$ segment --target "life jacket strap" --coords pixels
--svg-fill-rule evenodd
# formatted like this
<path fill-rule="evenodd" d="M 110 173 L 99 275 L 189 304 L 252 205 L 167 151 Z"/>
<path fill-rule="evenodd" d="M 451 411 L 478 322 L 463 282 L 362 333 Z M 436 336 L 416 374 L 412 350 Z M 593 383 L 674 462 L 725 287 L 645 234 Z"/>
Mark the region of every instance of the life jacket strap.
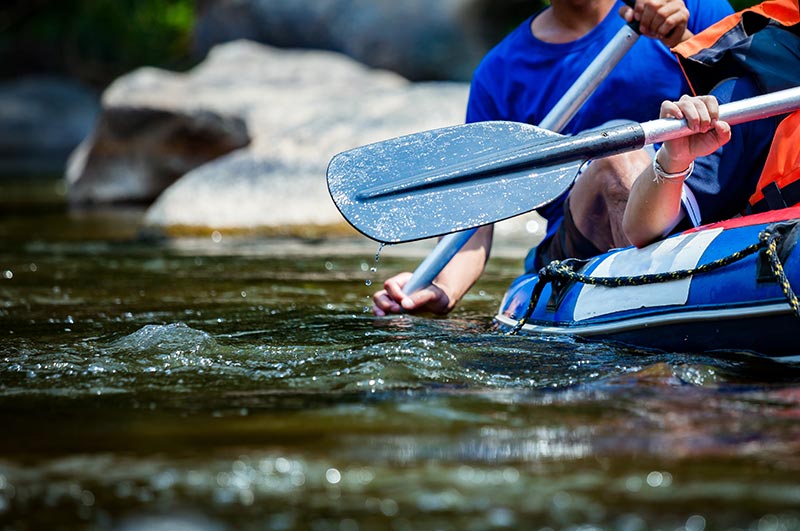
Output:
<path fill-rule="evenodd" d="M 759 201 L 752 205 L 752 213 L 757 213 L 780 209 L 795 205 L 800 203 L 800 181 L 795 181 L 781 188 L 774 181 L 768 184 L 761 190 L 764 197 Z"/>

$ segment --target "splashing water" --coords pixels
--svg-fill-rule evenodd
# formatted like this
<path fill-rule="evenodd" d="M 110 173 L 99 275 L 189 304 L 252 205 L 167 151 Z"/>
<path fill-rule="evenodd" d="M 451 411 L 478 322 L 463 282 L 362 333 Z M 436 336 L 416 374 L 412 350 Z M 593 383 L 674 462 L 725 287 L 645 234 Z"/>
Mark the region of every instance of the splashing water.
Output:
<path fill-rule="evenodd" d="M 77 232 L 39 234 L 40 215 L 0 217 L 0 406 L 3 436 L 0 441 L 0 527 L 11 529 L 382 529 L 525 529 L 529 527 L 559 529 L 796 529 L 800 520 L 800 374 L 787 367 L 776 368 L 739 357 L 644 352 L 613 345 L 550 337 L 508 337 L 493 332 L 490 319 L 519 267 L 518 260 L 494 257 L 481 280 L 448 318 L 404 316 L 380 320 L 358 312 L 369 293 L 361 267 L 371 245 L 352 240 L 320 242 L 226 238 L 176 243 L 138 242 L 130 235 L 93 237 L 61 217 L 56 225 Z M 420 258 L 400 254 L 380 263 L 386 277 L 415 268 Z"/>

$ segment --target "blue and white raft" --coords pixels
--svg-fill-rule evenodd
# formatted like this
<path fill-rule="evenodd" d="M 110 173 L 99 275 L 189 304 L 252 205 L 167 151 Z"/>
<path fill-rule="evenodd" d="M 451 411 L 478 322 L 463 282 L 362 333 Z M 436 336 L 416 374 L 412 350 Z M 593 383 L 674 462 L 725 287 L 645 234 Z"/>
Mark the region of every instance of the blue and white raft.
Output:
<path fill-rule="evenodd" d="M 688 231 L 641 249 L 629 248 L 614 250 L 587 261 L 554 263 L 535 274 L 526 274 L 516 279 L 507 291 L 495 320 L 501 329 L 524 334 L 564 334 L 594 340 L 612 341 L 643 348 L 680 352 L 704 352 L 727 351 L 760 355 L 784 362 L 800 363 L 800 309 L 792 287 L 800 287 L 800 206 L 738 218 Z"/>

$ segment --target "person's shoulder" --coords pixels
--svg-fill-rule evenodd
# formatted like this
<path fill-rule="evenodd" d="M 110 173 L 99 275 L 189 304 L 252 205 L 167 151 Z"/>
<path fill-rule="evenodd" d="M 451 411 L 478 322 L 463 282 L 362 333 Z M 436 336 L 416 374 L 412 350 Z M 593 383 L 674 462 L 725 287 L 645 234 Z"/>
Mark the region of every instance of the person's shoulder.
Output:
<path fill-rule="evenodd" d="M 524 47 L 526 42 L 530 40 L 530 24 L 534 16 L 531 15 L 508 34 L 486 54 L 479 65 L 479 69 L 490 69 L 497 65 L 502 65 L 510 61 L 512 57 L 519 53 L 520 49 Z"/>
<path fill-rule="evenodd" d="M 696 33 L 700 32 L 707 27 L 725 17 L 734 13 L 734 11 L 728 0 L 684 0 L 685 5 L 690 14 L 689 19 L 689 29 Z"/>
<path fill-rule="evenodd" d="M 728 0 L 684 0 L 684 3 L 690 11 L 690 13 L 695 12 L 711 11 L 718 12 L 729 12 L 733 14 L 734 10 Z"/>

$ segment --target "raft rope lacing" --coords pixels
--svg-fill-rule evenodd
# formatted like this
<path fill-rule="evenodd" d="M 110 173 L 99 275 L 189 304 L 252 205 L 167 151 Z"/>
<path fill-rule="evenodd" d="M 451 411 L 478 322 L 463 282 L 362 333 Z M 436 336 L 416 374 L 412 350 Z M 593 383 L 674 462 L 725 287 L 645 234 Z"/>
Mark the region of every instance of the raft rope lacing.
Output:
<path fill-rule="evenodd" d="M 611 277 L 593 277 L 575 272 L 572 265 L 579 261 L 569 259 L 552 262 L 538 271 L 538 280 L 532 292 L 529 304 L 524 315 L 510 331 L 508 335 L 516 335 L 528 321 L 537 304 L 546 285 L 557 281 L 570 281 L 607 287 L 635 286 L 684 279 L 691 276 L 708 272 L 721 268 L 738 261 L 763 249 L 769 260 L 770 270 L 774 279 L 780 286 L 794 315 L 800 319 L 800 303 L 791 286 L 778 255 L 777 243 L 782 235 L 768 226 L 759 233 L 757 242 L 727 256 L 702 265 L 695 268 L 643 275 Z"/>

